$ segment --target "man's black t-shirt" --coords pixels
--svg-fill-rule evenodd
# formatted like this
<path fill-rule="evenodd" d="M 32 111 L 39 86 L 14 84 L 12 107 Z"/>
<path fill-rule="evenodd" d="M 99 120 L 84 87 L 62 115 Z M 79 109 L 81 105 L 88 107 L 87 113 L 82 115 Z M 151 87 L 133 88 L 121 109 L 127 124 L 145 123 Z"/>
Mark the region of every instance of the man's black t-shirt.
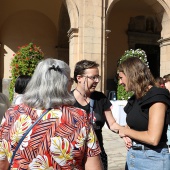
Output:
<path fill-rule="evenodd" d="M 94 104 L 93 108 L 95 120 L 95 123 L 97 127 L 95 130 L 96 135 L 98 139 L 101 149 L 103 149 L 103 143 L 102 128 L 104 125 L 106 121 L 105 115 L 104 112 L 105 111 L 110 108 L 112 104 L 111 103 L 107 98 L 102 92 L 95 91 L 91 94 L 90 98 L 94 100 Z M 76 101 L 74 105 L 74 106 L 82 109 L 86 111 L 88 115 L 90 112 L 90 103 L 89 103 L 85 106 L 83 106 L 79 103 Z M 74 91 L 73 89 L 72 93 L 73 95 L 73 91 Z"/>
<path fill-rule="evenodd" d="M 168 90 L 160 88 L 154 87 L 152 87 L 146 94 L 146 95 L 139 99 L 136 99 L 135 96 L 133 96 L 129 99 L 127 104 L 124 109 L 127 114 L 127 116 L 126 121 L 128 126 L 133 129 L 139 131 L 144 131 L 148 130 L 149 114 L 149 109 L 151 106 L 153 104 L 157 102 L 161 102 L 165 103 L 168 107 L 165 120 L 167 117 L 167 113 L 169 112 L 170 108 L 170 101 L 169 94 Z M 166 131 L 167 133 L 167 128 L 166 119 L 165 122 L 164 127 L 162 135 L 160 142 L 166 142 L 167 140 Z"/>

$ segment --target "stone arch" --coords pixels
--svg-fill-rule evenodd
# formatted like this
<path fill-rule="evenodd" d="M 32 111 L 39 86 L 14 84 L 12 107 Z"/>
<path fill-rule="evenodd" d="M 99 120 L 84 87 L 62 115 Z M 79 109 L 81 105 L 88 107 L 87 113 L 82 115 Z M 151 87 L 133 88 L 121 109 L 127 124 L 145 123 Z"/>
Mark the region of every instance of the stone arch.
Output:
<path fill-rule="evenodd" d="M 70 18 L 71 28 L 78 28 L 78 16 L 79 12 L 78 14 L 78 9 L 75 2 L 72 0 L 63 0 L 63 1 L 67 8 L 68 9 L 68 13 Z"/>
<path fill-rule="evenodd" d="M 165 1 L 161 0 L 148 0 L 150 1 L 146 0 L 143 0 L 144 2 L 150 6 L 151 6 L 151 7 L 153 10 L 158 12 L 158 14 L 164 12 L 166 12 L 168 15 L 170 19 L 170 8 L 166 3 Z M 109 15 L 112 9 L 117 2 L 122 1 L 120 0 L 110 0 L 108 3 L 107 9 L 106 12 L 106 25 L 107 27 L 108 19 Z"/>
<path fill-rule="evenodd" d="M 19 45 L 23 45 L 32 41 L 33 43 L 37 43 L 37 45 L 41 45 L 41 46 L 45 51 L 46 55 L 55 55 L 55 52 L 50 53 L 53 47 L 55 49 L 57 30 L 55 23 L 46 15 L 38 11 L 32 10 L 21 10 L 11 14 L 5 21 L 2 26 L 0 31 L 1 39 L 2 43 L 10 47 L 15 52 L 17 49 L 16 43 Z M 44 46 L 48 43 L 50 47 L 51 45 L 51 49 L 45 48 Z"/>
<path fill-rule="evenodd" d="M 162 12 L 159 10 L 161 10 L 161 6 L 164 10 L 168 15 L 170 19 L 170 8 L 165 1 L 161 0 L 155 0 L 150 1 L 144 0 L 145 2 L 151 6 L 154 6 L 152 8 L 156 11 Z M 159 4 L 160 4 L 160 6 L 156 5 Z M 156 3 L 154 2 L 156 1 Z"/>
<path fill-rule="evenodd" d="M 162 76 L 169 73 L 170 71 L 169 63 L 170 61 L 168 58 L 169 54 L 170 42 L 170 31 L 169 27 L 170 23 L 170 5 L 168 4 L 163 0 L 144 0 L 139 2 L 144 2 L 151 10 L 154 14 L 154 17 L 156 17 L 158 24 L 159 22 L 160 28 L 160 36 L 161 36 L 158 42 L 160 46 L 160 75 Z M 108 21 L 110 13 L 111 12 L 113 7 L 115 7 L 116 4 L 122 0 L 108 0 L 108 6 L 106 12 L 106 31 L 108 28 Z"/>
<path fill-rule="evenodd" d="M 58 58 L 64 61 L 69 64 L 69 41 L 68 32 L 70 28 L 70 20 L 67 8 L 66 8 L 65 4 L 62 4 L 60 9 L 59 18 L 58 25 L 59 23 L 58 33 L 56 49 Z"/>
<path fill-rule="evenodd" d="M 119 1 L 121 0 L 111 0 L 107 2 L 106 16 L 106 29 L 108 24 L 108 19 L 111 11 L 115 4 Z"/>
<path fill-rule="evenodd" d="M 8 83 L 3 84 L 6 80 L 10 82 L 9 76 L 10 74 L 9 69 L 9 65 L 10 59 L 13 55 L 18 50 L 17 46 L 21 46 L 26 44 L 30 41 L 37 45 L 41 47 L 42 51 L 45 53 L 45 57 L 54 57 L 58 58 L 58 53 L 55 46 L 61 45 L 57 43 L 59 39 L 58 37 L 61 32 L 60 29 L 60 14 L 61 8 L 66 0 L 53 0 L 49 3 L 42 1 L 40 6 L 38 1 L 26 1 L 22 3 L 17 2 L 17 3 L 10 0 L 10 6 L 8 2 L 4 1 L 0 6 L 0 11 L 1 16 L 0 23 L 0 42 L 1 46 L 0 51 L 0 60 L 1 58 L 0 67 L 0 91 L 3 91 L 7 89 Z M 78 22 L 78 18 L 73 15 L 72 19 L 76 19 L 72 24 L 75 28 Z M 74 0 L 69 0 L 74 7 L 75 3 Z M 67 37 L 67 32 L 70 28 L 65 32 L 63 36 Z M 24 26 L 28 28 L 31 23 L 30 29 L 25 29 Z M 71 13 L 74 13 L 74 10 L 72 9 Z M 72 7 L 70 4 L 70 11 Z M 69 14 L 67 18 L 69 21 Z M 25 14 L 28 13 L 29 17 Z M 68 26 L 70 27 L 70 21 Z M 67 12 L 67 9 L 64 10 Z"/>
<path fill-rule="evenodd" d="M 9 68 L 11 59 L 13 56 L 18 50 L 18 46 L 22 46 L 27 44 L 31 42 L 35 44 L 40 47 L 45 54 L 45 56 L 56 56 L 56 52 L 55 47 L 56 44 L 57 30 L 55 25 L 49 17 L 38 11 L 32 10 L 22 10 L 11 13 L 2 24 L 0 31 L 1 43 L 0 61 L 1 60 L 0 66 L 4 69 L 0 71 L 0 76 L 1 82 L 0 87 L 4 93 L 8 94 L 8 86 L 10 81 L 9 76 L 10 78 L 10 72 Z"/>
<path fill-rule="evenodd" d="M 170 11 L 168 5 L 164 2 L 160 0 L 152 0 L 148 1 L 146 0 L 140 1 L 139 5 L 135 0 L 131 0 L 129 5 L 124 2 L 125 1 L 119 0 L 108 0 L 108 5 L 106 9 L 106 34 L 108 33 L 106 42 L 107 46 L 106 47 L 108 63 L 107 67 L 108 69 L 108 79 L 112 78 L 112 87 L 113 85 L 113 77 L 111 77 L 114 73 L 116 74 L 117 61 L 124 52 L 125 50 L 129 49 L 129 34 L 127 34 L 128 28 L 129 19 L 122 14 L 120 15 L 122 11 L 129 12 L 129 17 L 135 17 L 139 16 L 140 17 L 143 13 L 144 21 L 146 18 L 146 23 L 152 23 L 152 26 L 158 22 L 159 30 L 158 34 L 153 41 L 148 42 L 149 45 L 155 45 L 160 49 L 158 50 L 162 50 L 162 48 L 159 48 L 159 43 L 157 42 L 161 37 L 161 36 L 165 37 L 168 36 L 167 31 L 167 25 L 169 25 L 169 23 L 165 26 L 166 25 L 162 24 Z M 149 31 L 154 31 L 152 30 L 156 27 L 147 28 L 147 32 L 149 35 Z M 136 44 L 135 46 L 144 44 L 148 45 L 147 44 L 143 39 L 141 44 Z M 122 27 L 123 27 L 121 31 L 117 28 Z M 153 18 L 154 22 L 156 17 L 156 21 L 153 25 Z M 121 21 L 120 20 L 121 16 L 123 18 L 122 21 Z M 120 33 L 121 34 L 119 38 L 117 37 Z M 115 18 L 117 17 L 115 16 L 119 17 L 119 20 Z M 117 26 L 121 22 L 121 26 Z M 113 46 L 112 51 L 110 46 Z M 112 28 L 110 24 L 110 23 L 112 22 Z M 109 33 L 109 29 L 111 29 L 111 32 Z M 168 17 L 165 21 L 169 20 Z M 136 12 L 138 11 L 139 8 L 140 12 Z M 161 73 L 161 69 L 160 67 L 160 71 Z M 157 33 L 156 31 L 155 36 Z M 138 8 L 133 8 L 136 7 Z M 121 8 L 121 12 L 120 11 Z"/>

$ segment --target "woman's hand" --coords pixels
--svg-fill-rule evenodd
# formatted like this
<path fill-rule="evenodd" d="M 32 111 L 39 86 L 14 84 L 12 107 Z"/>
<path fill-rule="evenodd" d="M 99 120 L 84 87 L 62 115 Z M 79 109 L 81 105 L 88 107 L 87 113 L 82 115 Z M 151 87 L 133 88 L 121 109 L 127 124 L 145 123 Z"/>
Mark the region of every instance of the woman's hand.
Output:
<path fill-rule="evenodd" d="M 129 137 L 125 135 L 125 130 L 130 128 L 127 126 L 125 127 L 121 127 L 119 130 L 119 135 L 122 139 L 123 137 L 123 139 L 125 143 L 125 145 L 128 151 L 132 146 L 132 141 L 130 137 L 129 139 Z"/>
<path fill-rule="evenodd" d="M 123 141 L 124 139 L 126 149 L 129 150 L 132 146 L 132 141 L 129 137 L 125 136 L 124 138 L 123 136 Z"/>
<path fill-rule="evenodd" d="M 125 130 L 129 128 L 130 127 L 121 127 L 119 130 L 119 135 L 122 139 L 122 137 L 126 137 L 125 132 Z"/>

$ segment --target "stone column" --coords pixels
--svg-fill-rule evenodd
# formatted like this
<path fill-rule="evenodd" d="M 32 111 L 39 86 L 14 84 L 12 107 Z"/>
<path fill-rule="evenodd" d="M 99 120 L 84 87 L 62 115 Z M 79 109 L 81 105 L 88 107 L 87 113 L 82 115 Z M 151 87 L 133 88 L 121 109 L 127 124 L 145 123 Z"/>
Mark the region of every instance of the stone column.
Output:
<path fill-rule="evenodd" d="M 105 91 L 105 81 L 106 83 L 105 76 L 106 76 L 104 71 L 105 69 L 106 64 L 105 57 L 105 19 L 104 21 L 105 13 L 105 9 L 103 3 L 106 1 L 102 0 L 82 0 L 80 1 L 74 1 L 76 7 L 78 12 L 78 16 L 77 27 L 73 27 L 71 24 L 71 28 L 68 32 L 69 40 L 70 41 L 69 50 L 70 54 L 69 55 L 69 63 L 72 72 L 71 75 L 73 75 L 73 71 L 74 69 L 75 63 L 83 59 L 93 60 L 100 64 L 99 71 L 99 73 L 102 77 L 102 79 L 98 86 L 96 90 Z M 72 18 L 69 19 L 72 20 Z M 71 8 L 70 11 L 71 13 Z"/>
<path fill-rule="evenodd" d="M 102 75 L 102 79 L 98 86 L 97 85 L 97 90 L 102 90 L 103 92 L 103 85 L 104 80 L 103 73 L 103 43 L 102 20 L 102 4 L 103 0 L 99 1 L 89 0 L 85 0 L 87 1 L 79 1 L 78 8 L 79 6 L 79 18 L 79 46 L 80 52 L 79 50 L 80 59 L 87 59 L 96 61 L 100 65 L 99 70 L 99 74 Z"/>
<path fill-rule="evenodd" d="M 78 36 L 78 30 L 79 32 L 78 28 L 72 28 L 68 31 L 69 43 L 69 65 L 71 69 L 71 75 L 73 78 L 73 73 L 75 64 L 79 59 L 79 51 Z"/>
<path fill-rule="evenodd" d="M 167 74 L 170 74 L 170 37 L 166 38 L 162 38 L 158 41 L 160 44 L 160 49 L 161 47 L 160 51 L 161 53 L 160 64 L 161 62 L 160 67 L 160 76 L 163 76 Z"/>

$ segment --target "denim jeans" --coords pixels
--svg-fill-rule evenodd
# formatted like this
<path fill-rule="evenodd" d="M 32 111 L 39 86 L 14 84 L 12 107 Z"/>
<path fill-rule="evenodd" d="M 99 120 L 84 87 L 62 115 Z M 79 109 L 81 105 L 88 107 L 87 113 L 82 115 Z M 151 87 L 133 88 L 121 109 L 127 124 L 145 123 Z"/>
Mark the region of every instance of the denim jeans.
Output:
<path fill-rule="evenodd" d="M 168 141 L 167 144 L 170 145 L 170 125 L 168 125 L 167 133 L 167 137 Z"/>
<path fill-rule="evenodd" d="M 170 170 L 170 154 L 168 150 L 168 148 L 157 149 L 151 150 L 133 150 L 132 148 L 128 150 L 126 164 L 125 170 Z"/>

